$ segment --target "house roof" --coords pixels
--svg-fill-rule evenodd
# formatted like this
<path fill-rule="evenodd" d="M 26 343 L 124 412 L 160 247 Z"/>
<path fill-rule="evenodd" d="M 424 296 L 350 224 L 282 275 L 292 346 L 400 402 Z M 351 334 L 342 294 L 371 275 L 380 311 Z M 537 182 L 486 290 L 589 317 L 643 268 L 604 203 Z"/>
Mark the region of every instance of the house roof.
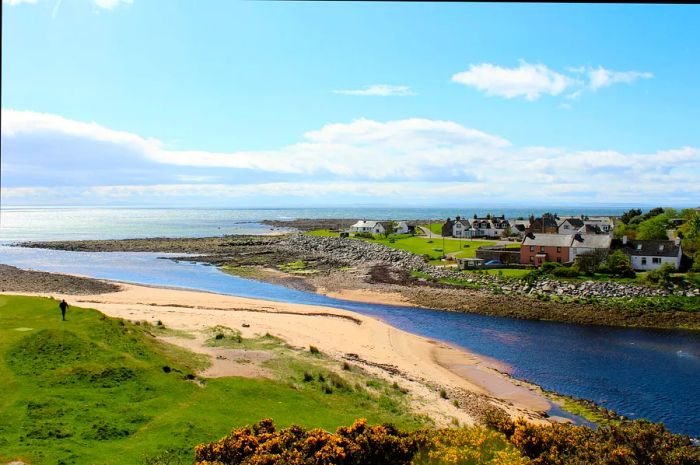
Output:
<path fill-rule="evenodd" d="M 573 238 L 573 242 L 572 246 L 575 247 L 596 248 L 599 249 L 609 249 L 611 244 L 611 238 L 609 235 L 593 234 L 576 234 Z"/>
<path fill-rule="evenodd" d="M 531 245 L 538 246 L 571 247 L 574 235 L 568 234 L 553 234 L 531 233 L 523 239 L 522 245 L 529 246 Z"/>
<path fill-rule="evenodd" d="M 535 218 L 532 222 L 531 220 L 530 229 L 536 231 L 543 228 L 549 227 L 554 228 L 558 228 L 557 222 L 555 218 L 550 216 L 547 216 L 543 218 Z"/>
<path fill-rule="evenodd" d="M 582 227 L 584 224 L 583 220 L 579 218 L 575 218 L 571 217 L 573 218 L 565 218 L 562 222 L 561 220 L 560 225 L 566 222 L 567 222 L 571 225 L 577 229 Z"/>
<path fill-rule="evenodd" d="M 589 234 L 601 234 L 603 233 L 599 226 L 589 224 L 585 224 L 578 230 L 580 233 Z"/>
<path fill-rule="evenodd" d="M 674 241 L 666 240 L 628 240 L 627 244 L 623 245 L 623 249 L 628 255 L 639 256 L 674 257 L 677 257 L 681 246 Z"/>
<path fill-rule="evenodd" d="M 373 227 L 376 223 L 376 221 L 370 221 L 360 220 L 362 221 L 358 221 L 350 227 Z"/>

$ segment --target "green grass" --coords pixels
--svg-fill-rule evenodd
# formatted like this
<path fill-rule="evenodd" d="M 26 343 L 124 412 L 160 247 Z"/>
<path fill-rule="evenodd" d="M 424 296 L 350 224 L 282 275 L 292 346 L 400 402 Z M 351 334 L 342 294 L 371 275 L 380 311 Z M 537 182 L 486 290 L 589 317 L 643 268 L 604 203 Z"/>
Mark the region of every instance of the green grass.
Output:
<path fill-rule="evenodd" d="M 429 224 L 419 225 L 431 231 L 431 233 L 439 235 L 442 235 L 442 228 L 443 224 L 441 223 L 431 223 Z"/>
<path fill-rule="evenodd" d="M 532 269 L 508 268 L 502 269 L 490 269 L 475 271 L 477 270 L 465 270 L 465 273 L 477 273 L 481 272 L 486 273 L 492 275 L 508 278 L 519 279 L 528 274 Z"/>
<path fill-rule="evenodd" d="M 437 260 L 443 253 L 447 254 L 450 253 L 459 258 L 473 258 L 476 253 L 476 249 L 482 246 L 493 246 L 497 244 L 497 241 L 479 240 L 471 240 L 452 238 L 444 238 L 444 252 L 443 249 L 443 238 L 435 238 L 432 239 L 424 237 L 407 235 L 396 235 L 392 234 L 387 238 L 380 236 L 376 236 L 372 239 L 351 236 L 352 239 L 361 240 L 368 242 L 380 243 L 389 247 L 408 251 L 418 255 L 429 255 L 431 260 Z M 316 230 L 305 233 L 314 236 L 333 236 L 337 237 L 339 233 L 332 233 L 327 230 Z"/>
<path fill-rule="evenodd" d="M 66 322 L 61 321 L 56 301 L 44 298 L 0 296 L 0 464 L 18 459 L 33 464 L 146 464 L 146 459 L 167 450 L 183 454 L 185 464 L 191 459 L 193 445 L 219 438 L 235 427 L 271 417 L 280 425 L 296 424 L 333 429 L 363 416 L 372 422 L 390 422 L 413 429 L 426 421 L 407 412 L 398 393 L 354 388 L 355 384 L 330 381 L 331 393 L 327 393 L 316 383 L 303 383 L 301 370 L 325 371 L 325 379 L 332 379 L 329 368 L 318 365 L 331 362 L 301 354 L 295 358 L 291 348 L 287 359 L 276 357 L 269 361 L 270 367 L 280 369 L 277 380 L 236 378 L 198 379 L 194 382 L 186 378 L 207 363 L 201 356 L 161 342 L 149 335 L 154 328 L 105 317 L 95 310 L 70 307 Z M 264 341 L 259 344 L 281 345 L 278 341 Z"/>
<path fill-rule="evenodd" d="M 308 231 L 304 233 L 307 235 L 313 236 L 332 237 L 339 237 L 339 232 L 335 231 L 331 231 L 327 229 L 320 229 L 322 230 L 318 230 Z"/>

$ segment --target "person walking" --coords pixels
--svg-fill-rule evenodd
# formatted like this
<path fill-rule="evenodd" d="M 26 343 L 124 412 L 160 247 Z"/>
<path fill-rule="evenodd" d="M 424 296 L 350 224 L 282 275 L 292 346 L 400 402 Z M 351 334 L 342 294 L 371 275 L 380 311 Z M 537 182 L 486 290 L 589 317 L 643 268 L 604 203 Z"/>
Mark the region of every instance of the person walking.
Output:
<path fill-rule="evenodd" d="M 59 307 L 61 311 L 63 321 L 67 321 L 65 317 L 67 309 L 69 306 L 65 300 L 64 298 L 59 304 Z"/>

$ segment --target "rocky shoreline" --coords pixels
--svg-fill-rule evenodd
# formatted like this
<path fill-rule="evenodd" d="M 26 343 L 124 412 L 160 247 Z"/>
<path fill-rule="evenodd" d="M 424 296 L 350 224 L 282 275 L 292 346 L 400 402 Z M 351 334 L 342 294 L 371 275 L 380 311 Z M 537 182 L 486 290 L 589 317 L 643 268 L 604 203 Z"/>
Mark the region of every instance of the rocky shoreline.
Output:
<path fill-rule="evenodd" d="M 228 236 L 208 238 L 178 239 L 159 238 L 105 241 L 24 242 L 21 246 L 78 251 L 140 251 L 197 254 L 197 257 L 181 257 L 186 260 L 194 260 L 224 267 L 233 274 L 244 272 L 250 277 L 299 289 L 328 293 L 361 290 L 392 294 L 401 297 L 402 302 L 424 307 L 519 318 L 621 326 L 700 329 L 700 312 L 670 306 L 648 309 L 636 308 L 634 299 L 647 298 L 653 300 L 677 298 L 700 302 L 698 289 L 668 289 L 599 281 L 574 282 L 543 280 L 530 284 L 523 281 L 482 273 L 463 273 L 453 268 L 430 265 L 420 256 L 374 243 L 336 237 L 319 237 L 295 233 L 282 236 Z"/>

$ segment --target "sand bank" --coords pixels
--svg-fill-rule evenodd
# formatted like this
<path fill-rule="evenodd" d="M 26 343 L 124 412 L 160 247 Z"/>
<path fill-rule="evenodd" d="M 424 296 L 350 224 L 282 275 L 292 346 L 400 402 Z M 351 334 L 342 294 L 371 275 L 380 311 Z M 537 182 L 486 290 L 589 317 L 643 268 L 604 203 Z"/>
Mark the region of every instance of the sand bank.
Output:
<path fill-rule="evenodd" d="M 169 328 L 193 332 L 219 325 L 240 330 L 243 337 L 253 337 L 267 333 L 281 338 L 294 347 L 307 348 L 313 344 L 328 356 L 360 365 L 367 370 L 385 378 L 399 381 L 410 390 L 416 401 L 416 410 L 431 415 L 439 424 L 457 417 L 462 424 L 475 423 L 474 409 L 465 408 L 468 399 L 491 403 L 504 409 L 514 416 L 522 416 L 535 421 L 543 421 L 541 414 L 551 405 L 542 395 L 502 373 L 506 368 L 495 362 L 441 342 L 430 340 L 395 328 L 377 319 L 345 310 L 297 304 L 276 302 L 192 291 L 148 287 L 120 283 L 121 291 L 106 294 L 86 295 L 36 293 L 26 294 L 64 298 L 72 305 L 97 309 L 108 315 L 132 320 L 161 321 Z M 220 363 L 213 365 L 203 376 L 254 375 L 259 373 L 237 373 L 235 363 L 224 366 Z M 183 344 L 193 350 L 207 353 L 196 340 Z M 448 392 L 448 400 L 440 397 L 441 388 Z M 454 400 L 459 401 L 461 409 L 453 405 Z"/>

